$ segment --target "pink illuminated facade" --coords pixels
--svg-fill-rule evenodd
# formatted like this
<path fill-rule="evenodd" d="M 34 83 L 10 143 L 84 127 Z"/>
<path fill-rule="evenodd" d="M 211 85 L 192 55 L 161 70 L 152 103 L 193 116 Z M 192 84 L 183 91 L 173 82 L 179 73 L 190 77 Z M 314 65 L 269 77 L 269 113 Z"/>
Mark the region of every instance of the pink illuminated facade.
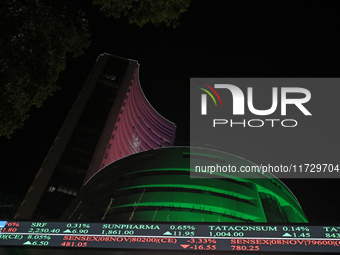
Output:
<path fill-rule="evenodd" d="M 157 112 L 151 105 L 146 98 L 141 88 L 139 80 L 139 64 L 137 64 L 121 105 L 117 118 L 109 116 L 107 125 L 104 129 L 103 134 L 99 143 L 104 148 L 96 150 L 88 171 L 84 180 L 84 184 L 101 169 L 113 162 L 121 158 L 140 152 L 158 148 L 171 146 L 174 144 L 176 127 L 175 124 L 166 119 Z M 113 111 L 112 115 L 116 114 Z"/>
<path fill-rule="evenodd" d="M 172 146 L 174 143 L 176 126 L 156 112 L 143 94 L 138 78 L 139 66 L 137 61 L 113 56 L 108 54 L 102 54 L 98 58 L 84 86 L 69 113 L 54 142 L 23 201 L 15 217 L 17 219 L 28 219 L 35 218 L 54 219 L 59 218 L 88 180 L 104 167 L 115 161 L 135 153 L 162 147 Z"/>

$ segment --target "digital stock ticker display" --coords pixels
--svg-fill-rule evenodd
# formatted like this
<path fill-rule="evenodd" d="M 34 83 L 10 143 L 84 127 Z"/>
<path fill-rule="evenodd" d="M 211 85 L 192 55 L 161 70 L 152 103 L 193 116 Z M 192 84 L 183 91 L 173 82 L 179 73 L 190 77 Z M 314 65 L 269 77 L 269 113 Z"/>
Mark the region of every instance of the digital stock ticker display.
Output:
<path fill-rule="evenodd" d="M 268 251 L 293 252 L 340 252 L 340 226 L 279 225 L 241 225 L 213 223 L 191 224 L 170 223 L 166 224 L 148 223 L 82 223 L 60 222 L 34 222 L 0 221 L 0 246 L 34 247 L 97 248 L 124 249 L 173 250 L 204 251 L 245 251 L 264 252 Z"/>

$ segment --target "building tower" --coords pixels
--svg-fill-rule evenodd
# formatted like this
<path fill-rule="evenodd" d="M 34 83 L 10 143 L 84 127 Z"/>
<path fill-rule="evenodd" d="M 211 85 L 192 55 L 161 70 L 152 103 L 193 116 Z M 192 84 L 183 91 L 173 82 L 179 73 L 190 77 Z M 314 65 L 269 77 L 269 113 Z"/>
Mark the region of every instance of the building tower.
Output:
<path fill-rule="evenodd" d="M 148 102 L 141 89 L 138 76 L 139 66 L 137 61 L 117 57 L 107 54 L 102 54 L 98 58 L 85 84 L 72 108 L 23 201 L 14 219 L 46 218 L 53 219 L 59 218 L 87 180 L 103 167 L 118 159 L 140 151 L 169 146 L 174 144 L 176 125 L 162 117 Z"/>
<path fill-rule="evenodd" d="M 229 222 L 308 222 L 296 198 L 283 183 L 270 174 L 253 174 L 246 177 L 230 174 L 221 174 L 209 175 L 202 173 L 194 179 L 192 162 L 196 160 L 198 165 L 254 165 L 247 160 L 227 153 L 206 148 L 186 147 L 175 147 L 174 143 L 176 126 L 158 114 L 148 102 L 140 87 L 138 74 L 139 66 L 137 61 L 119 58 L 104 53 L 98 59 L 91 73 L 42 165 L 15 218 L 20 219 L 39 218 L 60 219 L 70 221 L 97 221 L 118 222 L 137 221 Z"/>

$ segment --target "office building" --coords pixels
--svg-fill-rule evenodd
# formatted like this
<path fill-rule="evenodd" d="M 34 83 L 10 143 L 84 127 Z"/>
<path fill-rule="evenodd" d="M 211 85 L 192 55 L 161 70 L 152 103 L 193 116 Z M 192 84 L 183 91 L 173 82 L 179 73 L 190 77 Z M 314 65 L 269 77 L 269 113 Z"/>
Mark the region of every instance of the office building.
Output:
<path fill-rule="evenodd" d="M 103 167 L 118 159 L 138 152 L 155 148 L 170 146 L 174 144 L 176 125 L 162 117 L 148 102 L 141 89 L 138 76 L 139 66 L 137 61 L 117 57 L 102 53 L 98 58 L 85 84 L 71 110 L 24 199 L 18 212 L 14 218 L 19 219 L 42 218 L 54 219 L 59 218 L 87 180 Z"/>
<path fill-rule="evenodd" d="M 164 118 L 149 104 L 140 87 L 138 74 L 139 66 L 137 61 L 115 57 L 104 53 L 98 59 L 91 73 L 42 165 L 17 214 L 16 219 L 40 218 L 45 219 L 61 219 L 66 221 L 147 222 L 157 221 L 190 222 L 308 222 L 296 198 L 283 183 L 272 175 L 254 174 L 246 177 L 230 174 L 203 174 L 194 178 L 191 164 L 193 160 L 198 160 L 199 165 L 254 165 L 248 161 L 240 157 L 220 151 L 201 147 L 178 147 L 174 145 L 176 126 Z"/>

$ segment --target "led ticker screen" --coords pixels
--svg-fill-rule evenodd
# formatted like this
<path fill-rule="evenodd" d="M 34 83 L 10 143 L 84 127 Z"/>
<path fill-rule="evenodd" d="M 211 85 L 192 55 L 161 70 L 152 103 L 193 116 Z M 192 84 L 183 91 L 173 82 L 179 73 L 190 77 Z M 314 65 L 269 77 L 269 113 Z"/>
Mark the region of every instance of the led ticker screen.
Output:
<path fill-rule="evenodd" d="M 247 225 L 204 223 L 206 224 L 180 224 L 170 223 L 166 224 L 150 223 L 82 223 L 60 222 L 34 222 L 0 221 L 0 246 L 50 247 L 61 247 L 70 248 L 74 247 L 85 248 L 138 249 L 176 250 L 227 251 L 247 251 L 262 252 L 266 251 L 295 252 L 340 252 L 340 226 L 279 225 Z"/>

